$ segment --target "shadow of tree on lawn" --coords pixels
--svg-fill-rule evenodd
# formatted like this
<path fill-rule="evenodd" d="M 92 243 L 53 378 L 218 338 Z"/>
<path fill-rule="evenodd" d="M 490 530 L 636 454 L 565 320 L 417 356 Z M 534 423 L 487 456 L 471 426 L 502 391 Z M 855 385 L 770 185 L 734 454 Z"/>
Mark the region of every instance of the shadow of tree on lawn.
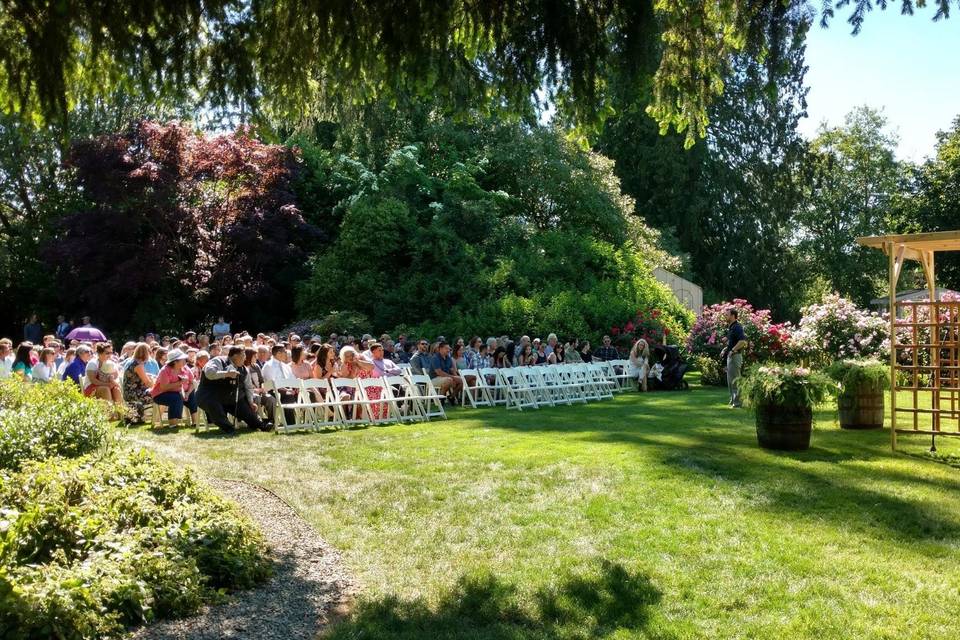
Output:
<path fill-rule="evenodd" d="M 332 640 L 344 640 L 357 638 L 426 639 L 529 640 L 555 638 L 604 639 L 626 630 L 631 636 L 669 640 L 670 635 L 649 629 L 652 610 L 661 600 L 661 593 L 645 575 L 631 572 L 621 564 L 603 561 L 597 570 L 584 575 L 566 577 L 557 584 L 542 588 L 532 595 L 532 606 L 522 606 L 519 588 L 487 572 L 465 575 L 432 606 L 422 599 L 405 600 L 392 596 L 358 602 L 351 616 L 336 625 L 323 637 Z"/>

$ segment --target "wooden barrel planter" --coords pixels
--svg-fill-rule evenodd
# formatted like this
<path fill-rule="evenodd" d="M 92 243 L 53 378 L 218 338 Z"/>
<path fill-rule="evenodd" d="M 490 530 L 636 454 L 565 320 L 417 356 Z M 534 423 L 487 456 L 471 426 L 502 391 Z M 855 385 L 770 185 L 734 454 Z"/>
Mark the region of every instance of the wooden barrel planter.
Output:
<path fill-rule="evenodd" d="M 880 385 L 862 384 L 850 393 L 844 392 L 838 398 L 838 409 L 840 426 L 844 429 L 877 429 L 882 428 L 884 419 L 884 399 L 886 395 Z"/>
<path fill-rule="evenodd" d="M 785 407 L 772 405 L 757 408 L 756 415 L 756 426 L 758 442 L 761 448 L 794 451 L 805 450 L 809 448 L 812 426 L 813 409 L 798 407 Z"/>

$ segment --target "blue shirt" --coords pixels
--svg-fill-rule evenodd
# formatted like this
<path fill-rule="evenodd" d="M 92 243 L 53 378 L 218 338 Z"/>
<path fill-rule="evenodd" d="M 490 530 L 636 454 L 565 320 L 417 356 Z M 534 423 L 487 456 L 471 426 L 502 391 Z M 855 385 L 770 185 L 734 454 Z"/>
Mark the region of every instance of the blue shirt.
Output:
<path fill-rule="evenodd" d="M 86 375 L 86 364 L 80 357 L 76 357 L 65 369 L 61 380 L 71 379 L 79 386 L 81 386 L 81 379 Z"/>
<path fill-rule="evenodd" d="M 148 358 L 146 362 L 143 363 L 144 368 L 146 373 L 151 376 L 156 377 L 158 376 L 160 371 L 160 367 L 157 361 L 152 358 Z"/>
<path fill-rule="evenodd" d="M 743 328 L 739 321 L 735 321 L 729 326 L 728 333 L 728 347 L 727 345 L 728 352 L 732 351 L 736 344 L 737 344 L 741 341 L 745 340 L 745 333 Z"/>
<path fill-rule="evenodd" d="M 453 368 L 453 359 L 449 354 L 444 358 L 439 353 L 435 353 L 431 359 L 430 364 L 430 373 L 431 377 L 436 377 L 439 370 L 448 374 L 452 374 Z"/>

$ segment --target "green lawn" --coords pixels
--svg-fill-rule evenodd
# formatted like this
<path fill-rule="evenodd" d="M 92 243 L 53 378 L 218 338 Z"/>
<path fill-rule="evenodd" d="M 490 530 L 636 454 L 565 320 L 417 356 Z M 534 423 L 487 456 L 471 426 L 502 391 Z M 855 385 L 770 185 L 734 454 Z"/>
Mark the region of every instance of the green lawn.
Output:
<path fill-rule="evenodd" d="M 290 436 L 254 433 L 226 439 L 216 434 L 130 432 L 130 439 L 207 473 L 259 483 L 280 494 L 338 548 L 364 588 L 351 617 L 334 630 L 337 638 L 817 638 L 957 638 L 954 604 L 960 594 L 960 470 L 927 457 L 928 439 L 901 438 L 907 453 L 890 453 L 888 432 L 843 432 L 836 425 L 832 410 L 819 413 L 811 450 L 793 455 L 758 450 L 750 413 L 725 408 L 725 391 L 696 387 L 689 393 L 620 395 L 614 401 L 517 413 L 502 409 L 456 410 L 450 420 Z M 947 457 L 960 449 L 944 437 L 938 446 Z"/>

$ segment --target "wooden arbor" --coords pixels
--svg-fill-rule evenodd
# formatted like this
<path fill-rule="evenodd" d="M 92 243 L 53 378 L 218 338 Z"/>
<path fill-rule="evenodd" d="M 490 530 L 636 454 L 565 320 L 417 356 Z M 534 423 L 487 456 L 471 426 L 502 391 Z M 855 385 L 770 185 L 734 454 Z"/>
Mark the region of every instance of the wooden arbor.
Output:
<path fill-rule="evenodd" d="M 889 258 L 890 364 L 891 447 L 896 449 L 897 433 L 931 434 L 933 449 L 937 435 L 960 436 L 960 301 L 938 301 L 935 279 L 935 253 L 960 250 L 960 231 L 926 233 L 862 237 L 857 239 L 858 244 L 883 250 Z M 929 292 L 928 301 L 896 301 L 896 290 L 902 268 L 906 260 L 915 260 L 921 264 Z M 899 398 L 904 406 L 898 406 L 898 392 L 907 392 Z"/>

